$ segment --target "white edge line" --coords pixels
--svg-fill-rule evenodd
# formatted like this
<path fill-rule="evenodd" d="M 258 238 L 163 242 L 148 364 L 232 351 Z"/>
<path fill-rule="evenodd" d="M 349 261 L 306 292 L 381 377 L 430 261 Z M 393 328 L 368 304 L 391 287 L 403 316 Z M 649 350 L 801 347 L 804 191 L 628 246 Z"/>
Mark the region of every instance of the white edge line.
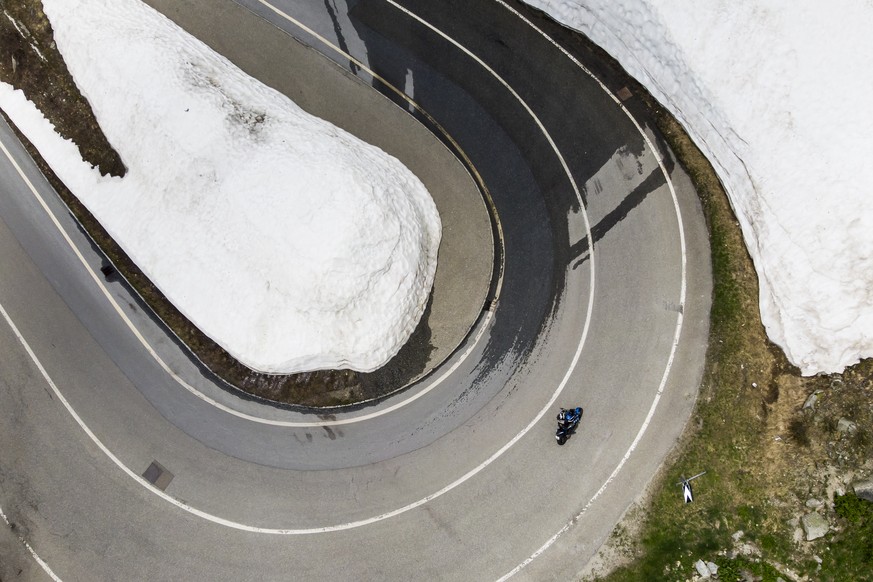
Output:
<path fill-rule="evenodd" d="M 477 346 L 493 318 L 493 312 L 489 311 L 481 323 L 473 341 L 454 364 L 446 370 L 424 389 L 392 406 L 369 413 L 348 418 L 316 421 L 288 421 L 268 419 L 241 412 L 225 405 L 209 397 L 192 386 L 177 374 L 167 365 L 126 314 L 79 250 L 48 205 L 1 140 L 0 147 L 49 218 L 114 310 L 144 348 L 167 375 L 193 395 L 224 412 L 243 419 L 262 424 L 283 427 L 303 428 L 351 424 L 371 419 L 386 414 L 404 406 L 422 397 L 431 391 L 462 365 L 469 355 Z"/>
<path fill-rule="evenodd" d="M 417 393 L 390 406 L 370 413 L 339 419 L 320 419 L 316 421 L 291 421 L 275 420 L 244 413 L 221 403 L 198 390 L 173 371 L 156 352 L 123 311 L 100 279 L 88 264 L 50 209 L 1 142 L 0 147 L 13 164 L 67 243 L 73 250 L 86 270 L 126 325 L 149 354 L 172 379 L 196 397 L 224 412 L 249 421 L 267 425 L 292 428 L 308 428 L 351 424 L 368 420 L 387 414 L 407 405 L 431 392 L 463 364 L 477 346 L 493 317 L 493 312 L 489 311 L 481 322 L 472 342 L 451 367 L 435 378 Z M 345 57 L 400 96 L 434 123 L 463 157 L 474 176 L 474 180 L 484 187 L 484 183 L 471 161 L 460 146 L 417 102 L 370 69 L 363 63 L 302 23 L 264 0 L 257 1 L 314 37 L 331 49 Z M 503 266 L 501 263 L 495 297 L 499 297 L 503 281 Z M 493 241 L 498 246 L 503 240 L 502 225 L 495 214 L 499 240 Z M 505 251 L 501 255 L 505 261 Z"/>
<path fill-rule="evenodd" d="M 568 382 L 579 360 L 589 331 L 593 308 L 595 273 L 593 253 L 589 261 L 591 278 L 586 319 L 579 343 L 570 366 L 548 402 L 530 422 L 509 441 L 479 465 L 441 489 L 417 501 L 374 517 L 347 523 L 314 528 L 291 529 L 262 528 L 231 521 L 199 510 L 176 499 L 157 488 L 123 464 L 99 439 L 86 425 L 61 393 L 1 304 L 0 311 L 49 385 L 74 419 L 92 440 L 119 468 L 144 487 L 165 500 L 183 510 L 212 522 L 232 528 L 257 533 L 284 535 L 299 535 L 346 530 L 374 523 L 406 512 L 439 497 L 463 483 L 488 466 L 529 432 L 554 404 Z M 427 26 L 451 42 L 474 59 L 505 86 L 526 109 L 544 134 L 560 160 L 575 191 L 582 210 L 587 234 L 593 251 L 594 244 L 592 239 L 589 220 L 578 187 L 556 145 L 539 119 L 519 95 L 492 69 L 461 45 L 415 15 L 387 0 L 391 4 Z M 125 321 L 129 321 L 65 232 L 29 180 L 1 142 L 0 146 L 48 214 L 95 281 Z M 136 329 L 132 328 L 137 337 L 142 337 Z M 176 377 L 170 369 L 165 367 L 168 373 Z M 154 354 L 155 358 L 164 366 L 163 362 Z"/>
<path fill-rule="evenodd" d="M 525 17 L 502 0 L 495 0 L 544 37 L 581 69 L 599 84 L 606 94 L 610 96 L 632 122 L 655 157 L 668 185 L 676 212 L 679 232 L 681 253 L 681 272 L 680 305 L 682 309 L 677 316 L 677 322 L 670 353 L 664 373 L 649 411 L 635 438 L 614 470 L 596 493 L 589 500 L 579 513 L 575 516 L 528 558 L 500 578 L 497 582 L 503 582 L 515 575 L 554 544 L 558 538 L 570 529 L 605 491 L 609 484 L 615 479 L 642 439 L 655 413 L 666 385 L 677 351 L 684 320 L 684 310 L 687 288 L 687 259 L 685 235 L 681 212 L 673 183 L 664 165 L 662 156 L 635 118 L 614 94 L 577 59 L 559 44 Z"/>
<path fill-rule="evenodd" d="M 62 582 L 61 580 L 41 557 L 35 551 L 22 535 L 17 535 L 18 539 L 24 546 L 34 559 L 50 578 L 56 582 Z M 11 528 L 11 524 L 1 507 L 0 509 L 0 516 L 5 524 Z"/>
<path fill-rule="evenodd" d="M 494 210 L 493 216 L 496 226 L 498 240 L 494 242 L 496 248 L 504 240 L 502 225 L 489 191 L 477 169 L 460 145 L 429 112 L 411 97 L 370 68 L 366 64 L 331 42 L 326 38 L 287 13 L 265 0 L 256 0 L 262 5 L 280 17 L 291 23 L 316 39 L 325 46 L 346 59 L 388 88 L 396 95 L 407 102 L 411 108 L 419 112 L 429 120 L 455 148 L 466 164 L 467 170 L 473 174 L 472 179 L 482 189 L 487 201 L 486 205 Z M 495 299 L 500 297 L 504 275 L 503 271 L 505 266 L 505 246 L 502 246 L 501 261 L 495 292 Z M 255 15 L 274 25 L 273 23 L 258 13 L 251 11 Z M 237 0 L 233 0 L 244 9 L 252 10 Z"/>
<path fill-rule="evenodd" d="M 168 495 L 132 471 L 117 458 L 84 423 L 54 383 L 1 304 L 0 311 L 38 369 L 70 414 L 92 441 L 123 471 L 140 484 L 177 507 L 212 522 L 244 531 L 287 535 L 330 532 L 354 528 L 386 519 L 424 504 L 455 488 L 489 465 L 530 431 L 552 406 L 565 387 L 577 364 L 589 330 L 594 286 L 594 260 L 590 259 L 592 280 L 589 296 L 589 308 L 582 335 L 571 365 L 547 404 L 526 427 L 483 462 L 440 490 L 415 502 L 371 518 L 325 527 L 302 529 L 279 529 L 254 527 L 215 516 L 192 507 Z M 569 522 L 532 555 L 500 580 L 505 580 L 519 571 L 541 554 L 572 526 L 605 490 L 622 468 L 642 438 L 654 414 L 663 392 L 675 356 L 684 316 L 680 313 L 677 318 L 677 326 L 669 359 L 656 395 L 648 414 L 635 439 L 614 471 L 576 517 Z M 557 154 L 577 194 L 583 211 L 584 207 L 577 187 L 562 156 L 544 126 L 521 98 L 496 72 L 454 40 L 391 0 L 386 1 L 447 39 L 477 61 L 506 87 L 525 107 L 537 123 Z M 98 285 L 125 321 L 129 320 L 85 261 L 83 257 L 3 144 L 0 146 Z M 677 213 L 679 209 L 675 191 L 658 152 L 640 126 L 618 99 L 606 90 L 633 122 L 654 154 L 667 180 Z M 679 225 L 682 254 L 682 285 L 680 306 L 684 304 L 686 286 L 685 275 L 686 259 L 684 233 L 680 213 Z M 522 16 L 518 15 L 568 56 L 581 68 L 591 75 L 576 59 Z M 49 572 L 48 567 L 25 542 L 28 548 L 40 564 Z M 587 234 L 590 240 L 591 234 L 587 214 L 584 213 Z M 155 354 L 153 355 L 172 376 L 178 378 Z M 142 337 L 136 329 L 132 328 L 137 337 Z M 500 0 L 496 0 L 514 12 Z"/>
<path fill-rule="evenodd" d="M 557 398 L 569 379 L 572 372 L 572 366 L 567 372 L 563 380 L 546 407 L 520 432 L 485 461 L 443 488 L 419 500 L 388 512 L 369 518 L 335 525 L 311 528 L 267 528 L 251 526 L 216 516 L 195 508 L 167 494 L 130 469 L 115 455 L 108 448 L 85 423 L 63 395 L 15 324 L 2 304 L 0 304 L 0 313 L 44 379 L 77 424 L 102 452 L 129 477 L 154 494 L 182 510 L 217 524 L 247 532 L 280 535 L 300 535 L 331 532 L 352 529 L 381 521 L 413 509 L 441 496 L 464 482 L 488 466 L 519 440 L 535 425 Z M 581 353 L 581 342 L 573 362 L 574 367 Z"/>

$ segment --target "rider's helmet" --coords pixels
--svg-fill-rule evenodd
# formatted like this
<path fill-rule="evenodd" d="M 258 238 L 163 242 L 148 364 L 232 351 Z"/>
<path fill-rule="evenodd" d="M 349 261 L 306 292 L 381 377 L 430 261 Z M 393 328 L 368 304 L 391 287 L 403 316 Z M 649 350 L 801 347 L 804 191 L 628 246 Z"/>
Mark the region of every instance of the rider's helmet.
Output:
<path fill-rule="evenodd" d="M 567 411 L 562 408 L 557 416 L 557 420 L 560 422 L 566 422 L 568 415 Z"/>

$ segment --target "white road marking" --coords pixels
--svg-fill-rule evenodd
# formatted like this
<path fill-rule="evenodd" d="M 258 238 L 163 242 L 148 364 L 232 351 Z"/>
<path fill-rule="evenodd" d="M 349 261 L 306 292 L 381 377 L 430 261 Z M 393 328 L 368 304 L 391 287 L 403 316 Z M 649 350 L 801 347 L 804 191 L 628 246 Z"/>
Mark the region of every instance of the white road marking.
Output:
<path fill-rule="evenodd" d="M 350 54 L 295 18 L 265 0 L 256 0 L 262 5 L 316 39 L 325 46 L 353 64 L 379 82 L 400 98 L 406 101 L 409 107 L 424 116 L 452 145 L 462 158 L 465 166 L 472 172 L 473 178 L 479 186 L 486 198 L 489 207 L 495 209 L 494 215 L 498 231 L 499 242 L 503 241 L 502 227 L 489 191 L 486 185 L 470 159 L 454 138 L 444 129 L 440 123 L 408 95 L 371 69 L 366 64 Z M 501 263 L 501 270 L 495 297 L 499 297 L 502 284 L 502 272 L 503 266 Z"/>
<path fill-rule="evenodd" d="M 570 529 L 605 491 L 608 486 L 617 476 L 641 441 L 655 413 L 665 388 L 668 377 L 676 355 L 684 319 L 684 309 L 687 287 L 687 255 L 683 221 L 675 189 L 663 161 L 662 157 L 638 122 L 616 96 L 589 70 L 562 46 L 513 8 L 509 6 L 502 0 L 495 0 L 545 38 L 583 71 L 599 84 L 606 94 L 610 96 L 626 115 L 636 128 L 655 157 L 669 187 L 677 218 L 681 252 L 681 283 L 679 303 L 681 308 L 677 316 L 677 321 L 670 353 L 661 381 L 646 417 L 633 441 L 618 464 L 608 478 L 577 515 L 576 515 L 529 557 L 497 580 L 502 582 L 510 578 L 520 571 L 554 544 L 558 538 Z"/>
<path fill-rule="evenodd" d="M 413 72 L 411 69 L 407 69 L 404 83 L 404 87 L 403 92 L 411 98 L 414 98 L 414 81 L 415 83 Z M 411 105 L 409 105 L 408 110 L 411 114 L 415 112 L 415 108 Z"/>
<path fill-rule="evenodd" d="M 301 535 L 331 532 L 352 529 L 381 521 L 413 509 L 441 496 L 469 479 L 489 465 L 525 435 L 543 415 L 549 407 L 544 408 L 530 424 L 485 461 L 443 488 L 419 500 L 385 513 L 365 519 L 328 526 L 309 528 L 266 528 L 253 526 L 230 520 L 200 510 L 169 495 L 126 466 L 96 435 L 86 424 L 70 404 L 46 370 L 1 303 L 0 313 L 46 382 L 73 419 L 98 448 L 118 467 L 133 480 L 151 492 L 180 509 L 211 522 L 231 528 L 253 533 L 280 535 Z M 551 399 L 549 406 L 553 403 L 568 380 L 572 370 L 568 370 L 560 386 Z M 579 358 L 580 349 L 574 362 Z"/>
<path fill-rule="evenodd" d="M 480 324 L 474 339 L 454 364 L 415 394 L 391 406 L 365 414 L 337 419 L 320 419 L 313 421 L 294 421 L 270 419 L 242 412 L 221 403 L 205 394 L 190 384 L 172 370 L 156 352 L 120 307 L 101 280 L 86 261 L 41 196 L 36 190 L 1 142 L 0 147 L 11 162 L 79 260 L 121 319 L 149 354 L 170 378 L 196 397 L 224 412 L 249 421 L 278 427 L 303 428 L 344 425 L 370 420 L 401 408 L 429 393 L 461 366 L 478 344 L 493 319 L 493 313 L 489 310 Z M 410 108 L 421 113 L 450 142 L 461 157 L 486 199 L 487 205 L 492 209 L 497 230 L 498 240 L 492 242 L 502 247 L 503 235 L 502 227 L 489 191 L 474 165 L 461 147 L 441 125 L 416 102 L 399 89 L 371 70 L 364 64 L 300 22 L 273 6 L 262 1 L 264 5 L 313 36 L 333 50 L 348 59 L 408 102 Z M 502 251 L 494 300 L 498 299 L 502 289 L 505 255 Z"/>
<path fill-rule="evenodd" d="M 29 543 L 25 540 L 23 536 L 19 535 L 17 537 L 38 564 L 46 573 L 50 578 L 56 582 L 61 582 L 61 580 L 52 570 L 48 565 L 35 551 Z M 5 524 L 11 528 L 11 525 L 1 507 L 0 509 L 0 516 Z"/>
<path fill-rule="evenodd" d="M 77 258 L 114 310 L 146 351 L 169 377 L 193 395 L 224 412 L 257 423 L 281 427 L 290 427 L 299 428 L 344 425 L 369 420 L 396 410 L 424 396 L 435 388 L 458 368 L 465 361 L 475 348 L 489 326 L 494 314 L 491 311 L 487 312 L 473 340 L 457 361 L 422 390 L 393 405 L 370 413 L 338 419 L 321 419 L 314 421 L 290 421 L 269 419 L 241 412 L 211 398 L 198 390 L 173 371 L 164 361 L 122 309 L 101 279 L 92 268 L 37 190 L 13 157 L 1 140 L 0 148 L 62 236 Z M 503 273 L 501 264 L 497 289 L 497 297 L 502 286 Z M 502 230 L 500 234 L 502 241 Z"/>
<path fill-rule="evenodd" d="M 591 242 L 591 282 L 586 319 L 581 337 L 571 364 L 549 401 L 528 425 L 482 463 L 443 488 L 415 502 L 383 514 L 362 520 L 318 528 L 292 529 L 260 528 L 231 521 L 196 509 L 168 495 L 125 466 L 98 438 L 85 424 L 61 393 L 1 304 L 0 311 L 38 369 L 70 414 L 92 441 L 123 471 L 140 484 L 177 507 L 214 523 L 250 532 L 285 535 L 297 535 L 346 530 L 381 521 L 427 503 L 460 485 L 488 466 L 528 433 L 553 405 L 565 387 L 577 364 L 589 330 L 593 305 L 594 275 L 593 241 L 586 213 L 585 218 L 587 236 Z M 531 556 L 500 579 L 504 580 L 514 575 L 546 550 L 577 521 L 602 494 L 618 474 L 640 442 L 652 419 L 664 390 L 675 356 L 681 332 L 683 317 L 681 311 L 677 317 L 677 323 L 670 355 L 657 392 L 648 413 L 633 442 L 610 476 L 580 512 Z M 431 25 L 391 0 L 385 1 L 422 23 L 466 53 L 503 84 L 521 103 L 536 122 L 559 158 L 584 210 L 580 193 L 564 160 L 544 126 L 519 95 L 494 71 L 464 47 Z M 609 92 L 601 82 L 595 79 L 629 117 L 655 155 L 667 181 L 677 214 L 682 254 L 682 274 L 680 305 L 684 307 L 686 290 L 686 253 L 684 233 L 677 197 L 661 157 L 643 130 L 617 98 Z M 1 142 L 0 146 L 98 285 L 125 321 L 129 322 L 100 280 L 90 268 L 33 186 L 20 169 Z M 594 76 L 562 47 L 522 16 L 501 1 L 496 0 L 545 37 L 590 76 Z M 178 378 L 157 356 L 148 344 L 143 343 L 170 375 Z M 263 0 L 258 1 L 291 21 L 295 21 Z M 27 547 L 44 568 L 48 568 L 28 545 Z M 341 422 L 306 424 L 302 426 L 316 426 Z M 138 338 L 143 337 L 128 323 Z"/>
<path fill-rule="evenodd" d="M 502 83 L 525 108 L 536 122 L 559 158 L 576 195 L 584 215 L 586 233 L 591 242 L 590 271 L 590 286 L 586 318 L 580 339 L 572 361 L 563 378 L 547 403 L 531 421 L 509 441 L 483 462 L 441 489 L 419 500 L 385 513 L 366 519 L 323 527 L 295 529 L 291 528 L 263 528 L 232 521 L 199 510 L 168 495 L 132 471 L 111 452 L 87 426 L 63 396 L 1 304 L 0 311 L 47 382 L 71 415 L 93 442 L 125 473 L 148 490 L 181 509 L 211 522 L 247 532 L 281 535 L 300 535 L 345 530 L 363 526 L 390 518 L 420 506 L 454 489 L 487 467 L 528 433 L 552 407 L 568 382 L 578 362 L 589 331 L 593 308 L 595 273 L 593 252 L 594 244 L 591 234 L 590 225 L 581 195 L 563 157 L 543 124 L 521 97 L 496 73 L 466 49 L 440 31 L 432 29 L 475 59 Z M 0 146 L 27 185 L 49 215 L 77 256 L 108 299 L 147 349 L 168 373 L 178 378 L 162 361 L 130 322 L 75 246 L 41 197 L 1 141 Z M 278 10 L 273 8 L 279 14 L 295 23 L 294 19 Z M 332 423 L 318 423 L 314 425 L 342 424 L 336 421 Z M 416 15 L 408 14 L 420 21 Z M 258 0 L 268 6 L 264 0 Z"/>

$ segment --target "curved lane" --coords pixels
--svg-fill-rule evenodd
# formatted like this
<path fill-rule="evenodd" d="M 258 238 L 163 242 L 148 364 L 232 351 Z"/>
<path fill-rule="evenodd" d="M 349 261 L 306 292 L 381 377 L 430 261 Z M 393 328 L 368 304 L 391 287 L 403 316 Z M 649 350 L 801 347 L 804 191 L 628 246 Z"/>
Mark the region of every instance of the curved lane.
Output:
<path fill-rule="evenodd" d="M 491 192 L 506 237 L 504 287 L 480 342 L 438 387 L 391 413 L 369 418 L 372 411 L 390 408 L 408 393 L 364 410 L 338 414 L 317 426 L 276 426 L 235 417 L 181 390 L 130 335 L 8 162 L 2 160 L 0 243 L 3 273 L 0 302 L 22 337 L 7 326 L 0 330 L 3 353 L 0 436 L 8 444 L 0 458 L 0 507 L 39 555 L 63 579 L 265 579 L 393 579 L 425 576 L 444 579 L 494 579 L 519 572 L 530 579 L 570 578 L 585 562 L 648 480 L 680 431 L 692 408 L 705 350 L 710 288 L 706 235 L 694 192 L 654 131 L 638 127 L 618 100 L 574 61 L 588 56 L 556 28 L 546 36 L 499 1 L 393 3 L 381 0 L 315 3 L 248 1 L 206 13 L 194 1 L 174 3 L 168 13 L 191 29 L 246 22 L 227 43 L 251 44 L 274 33 L 299 38 L 395 100 L 383 82 L 403 88 L 463 149 Z M 117 284 L 110 288 L 177 372 L 233 408 L 289 423 L 318 421 L 311 416 L 244 402 L 211 386 Z M 579 433 L 563 448 L 556 447 L 551 436 L 556 405 L 579 403 L 587 409 Z M 155 459 L 173 475 L 165 492 L 125 474 L 97 447 L 98 440 L 136 477 Z M 95 272 L 100 260 L 71 223 L 56 199 L 46 203 Z M 40 192 L 48 189 L 6 132 L 1 138 Z M 294 19 L 352 55 L 345 59 L 295 24 Z M 59 401 L 62 394 L 95 437 L 88 436 Z M 263 57 L 264 69 L 283 54 Z M 48 386 L 36 360 L 58 389 Z M 335 424 L 362 415 L 361 422 Z M 358 63 L 379 74 L 375 80 Z"/>

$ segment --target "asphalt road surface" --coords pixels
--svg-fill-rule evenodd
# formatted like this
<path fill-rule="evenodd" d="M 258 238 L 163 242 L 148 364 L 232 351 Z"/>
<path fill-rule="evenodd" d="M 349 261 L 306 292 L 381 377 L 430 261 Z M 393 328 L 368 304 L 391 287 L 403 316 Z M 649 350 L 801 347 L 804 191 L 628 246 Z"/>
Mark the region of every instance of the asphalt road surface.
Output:
<path fill-rule="evenodd" d="M 324 56 L 311 74 L 355 76 L 359 94 L 379 92 L 398 104 L 386 118 L 355 111 L 355 132 L 363 136 L 410 114 L 456 153 L 493 202 L 505 245 L 496 303 L 455 354 L 421 384 L 376 405 L 318 415 L 275 408 L 239 398 L 209 379 L 119 281 L 100 276 L 101 259 L 5 126 L 0 129 L 0 354 L 0 507 L 9 526 L 0 538 L 0 579 L 125 580 L 496 580 L 509 576 L 522 580 L 573 579 L 641 493 L 680 434 L 694 406 L 705 353 L 711 289 L 708 240 L 695 192 L 631 94 L 616 97 L 626 81 L 556 26 L 544 20 L 529 21 L 499 1 L 278 1 L 148 1 L 228 56 L 260 55 L 239 65 L 266 82 L 289 54 L 260 48 L 300 42 Z M 554 417 L 560 405 L 586 409 L 579 430 L 563 448 L 554 444 Z M 304 102 L 330 104 L 333 97 L 302 82 Z"/>

